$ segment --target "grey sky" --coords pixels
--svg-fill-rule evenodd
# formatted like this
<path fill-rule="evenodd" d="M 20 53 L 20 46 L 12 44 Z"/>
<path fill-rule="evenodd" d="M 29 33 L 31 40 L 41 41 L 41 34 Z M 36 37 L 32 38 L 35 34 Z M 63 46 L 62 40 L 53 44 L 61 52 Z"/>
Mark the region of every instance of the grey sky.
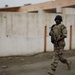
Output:
<path fill-rule="evenodd" d="M 0 0 L 0 8 L 4 7 L 7 3 L 9 7 L 18 6 L 23 6 L 25 4 L 30 3 L 34 4 L 44 2 L 49 1 L 53 1 L 51 0 Z"/>

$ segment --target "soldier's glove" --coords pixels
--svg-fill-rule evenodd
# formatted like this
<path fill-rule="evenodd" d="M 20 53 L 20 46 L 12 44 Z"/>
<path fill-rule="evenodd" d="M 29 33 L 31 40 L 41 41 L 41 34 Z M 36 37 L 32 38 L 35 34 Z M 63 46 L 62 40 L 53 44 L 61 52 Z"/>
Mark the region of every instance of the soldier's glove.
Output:
<path fill-rule="evenodd" d="M 57 41 L 58 42 L 62 40 L 59 39 L 55 41 Z"/>
<path fill-rule="evenodd" d="M 66 37 L 64 36 L 60 37 L 58 40 L 57 38 L 57 42 L 58 42 L 64 39 Z"/>

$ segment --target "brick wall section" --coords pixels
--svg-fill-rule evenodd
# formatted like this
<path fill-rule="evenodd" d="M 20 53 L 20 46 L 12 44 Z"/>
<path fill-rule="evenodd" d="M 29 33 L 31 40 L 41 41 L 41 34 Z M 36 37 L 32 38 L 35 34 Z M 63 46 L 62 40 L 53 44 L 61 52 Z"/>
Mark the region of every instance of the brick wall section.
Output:
<path fill-rule="evenodd" d="M 21 7 L 19 11 L 36 11 L 40 9 L 44 9 L 44 10 L 48 9 L 52 9 L 56 8 L 57 5 L 60 5 L 62 7 L 68 6 L 75 5 L 75 0 L 58 0 L 54 1 L 51 1 L 38 4 L 27 6 L 25 6 Z"/>

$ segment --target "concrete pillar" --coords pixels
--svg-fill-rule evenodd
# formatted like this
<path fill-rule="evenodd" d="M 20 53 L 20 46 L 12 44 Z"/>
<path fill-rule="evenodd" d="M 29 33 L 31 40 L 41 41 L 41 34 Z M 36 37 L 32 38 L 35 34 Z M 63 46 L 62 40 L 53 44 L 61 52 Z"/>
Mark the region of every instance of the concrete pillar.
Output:
<path fill-rule="evenodd" d="M 56 13 L 58 14 L 62 14 L 62 7 L 58 5 L 56 8 Z"/>
<path fill-rule="evenodd" d="M 42 9 L 39 9 L 38 12 L 40 14 L 42 14 L 46 12 Z"/>

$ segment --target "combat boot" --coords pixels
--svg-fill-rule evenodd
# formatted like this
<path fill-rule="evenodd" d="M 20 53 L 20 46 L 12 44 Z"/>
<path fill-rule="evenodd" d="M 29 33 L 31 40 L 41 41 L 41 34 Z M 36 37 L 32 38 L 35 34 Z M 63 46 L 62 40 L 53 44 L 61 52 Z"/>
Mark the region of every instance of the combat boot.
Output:
<path fill-rule="evenodd" d="M 48 74 L 50 75 L 54 75 L 54 72 L 50 71 L 48 71 Z"/>
<path fill-rule="evenodd" d="M 68 69 L 69 71 L 71 68 L 71 66 L 72 62 L 68 61 L 67 60 L 67 64 L 66 62 Z"/>

